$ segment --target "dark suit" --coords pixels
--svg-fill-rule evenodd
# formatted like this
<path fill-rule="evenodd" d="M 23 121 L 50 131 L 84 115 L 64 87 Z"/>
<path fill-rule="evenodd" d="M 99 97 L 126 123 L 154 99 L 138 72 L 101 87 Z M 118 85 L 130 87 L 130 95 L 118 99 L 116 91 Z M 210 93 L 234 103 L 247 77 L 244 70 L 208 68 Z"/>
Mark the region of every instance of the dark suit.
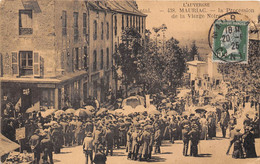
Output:
<path fill-rule="evenodd" d="M 34 162 L 38 164 L 39 164 L 40 159 L 41 147 L 40 142 L 40 138 L 37 134 L 33 134 L 35 135 L 32 135 L 29 141 L 29 145 L 31 146 L 32 151 L 34 154 Z"/>

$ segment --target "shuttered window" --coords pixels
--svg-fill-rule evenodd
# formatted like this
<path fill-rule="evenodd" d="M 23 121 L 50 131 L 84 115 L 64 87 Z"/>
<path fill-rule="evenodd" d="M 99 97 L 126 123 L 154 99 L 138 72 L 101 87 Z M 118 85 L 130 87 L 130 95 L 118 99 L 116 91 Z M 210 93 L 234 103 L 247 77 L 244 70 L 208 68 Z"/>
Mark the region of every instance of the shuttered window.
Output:
<path fill-rule="evenodd" d="M 62 35 L 65 36 L 67 35 L 67 12 L 66 11 L 62 11 Z"/>
<path fill-rule="evenodd" d="M 29 35 L 33 33 L 33 25 L 32 14 L 32 10 L 19 10 L 19 35 Z"/>
<path fill-rule="evenodd" d="M 19 53 L 15 52 L 10 53 L 12 54 L 12 71 L 13 75 L 18 76 L 19 76 L 19 63 L 18 54 Z"/>
<path fill-rule="evenodd" d="M 40 77 L 41 76 L 40 63 L 40 56 L 38 52 L 34 52 L 33 55 L 33 75 L 36 77 Z"/>

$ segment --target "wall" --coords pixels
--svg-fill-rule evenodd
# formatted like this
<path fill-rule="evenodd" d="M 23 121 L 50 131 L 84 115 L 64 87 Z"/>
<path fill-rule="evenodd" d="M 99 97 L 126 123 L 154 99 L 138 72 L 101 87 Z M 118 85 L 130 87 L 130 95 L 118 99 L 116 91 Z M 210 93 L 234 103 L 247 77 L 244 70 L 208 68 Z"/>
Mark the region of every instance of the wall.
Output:
<path fill-rule="evenodd" d="M 90 80 L 91 82 L 89 87 L 90 89 L 90 95 L 93 96 L 94 92 L 94 86 L 92 82 L 97 81 L 98 85 L 97 89 L 98 95 L 97 97 L 100 101 L 102 96 L 101 90 L 102 86 L 101 85 L 101 78 L 104 78 L 104 82 L 106 81 L 105 74 L 110 74 L 110 84 L 112 81 L 112 73 L 111 69 L 112 65 L 112 35 L 112 13 L 110 12 L 100 11 L 94 10 L 90 10 L 89 15 L 89 45 L 89 60 Z M 93 69 L 93 65 L 94 57 L 93 53 L 95 49 L 97 53 L 97 69 L 95 72 Z M 94 31 L 94 20 L 98 21 L 97 22 L 97 38 L 95 41 L 93 37 Z M 104 58 L 103 57 L 104 65 L 102 71 L 100 66 L 101 60 L 101 51 L 103 48 L 103 52 Z M 101 38 L 101 22 L 103 22 L 104 29 L 103 40 Z M 109 48 L 109 68 L 107 68 L 107 64 L 106 66 L 107 60 L 107 48 Z M 109 24 L 109 39 L 107 39 L 107 21 Z"/>
<path fill-rule="evenodd" d="M 44 61 L 44 68 L 43 73 L 45 77 L 51 77 L 55 76 L 55 69 L 57 61 L 55 60 L 54 42 L 55 33 L 54 28 L 54 19 L 53 15 L 54 9 L 54 0 L 38 0 L 34 7 L 33 14 L 33 35 L 19 35 L 19 10 L 25 9 L 24 5 L 23 5 L 21 0 L 5 0 L 2 5 L 0 13 L 1 17 L 1 26 L 0 30 L 1 39 L 0 37 L 1 43 L 0 51 L 3 55 L 3 64 L 4 62 L 3 70 L 4 76 L 12 76 L 11 59 L 11 52 L 18 52 L 22 50 L 27 50 L 31 51 L 38 52 Z"/>

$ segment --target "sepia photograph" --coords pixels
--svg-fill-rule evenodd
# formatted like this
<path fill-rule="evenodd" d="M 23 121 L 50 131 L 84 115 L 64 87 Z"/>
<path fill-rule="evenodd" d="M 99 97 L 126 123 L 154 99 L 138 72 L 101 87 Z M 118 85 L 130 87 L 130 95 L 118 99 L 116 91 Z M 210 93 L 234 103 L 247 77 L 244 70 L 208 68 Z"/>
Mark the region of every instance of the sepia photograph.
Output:
<path fill-rule="evenodd" d="M 0 0 L 0 164 L 140 164 L 144 163 L 165 164 L 260 164 L 260 0 L 254 0 L 131 0 Z"/>

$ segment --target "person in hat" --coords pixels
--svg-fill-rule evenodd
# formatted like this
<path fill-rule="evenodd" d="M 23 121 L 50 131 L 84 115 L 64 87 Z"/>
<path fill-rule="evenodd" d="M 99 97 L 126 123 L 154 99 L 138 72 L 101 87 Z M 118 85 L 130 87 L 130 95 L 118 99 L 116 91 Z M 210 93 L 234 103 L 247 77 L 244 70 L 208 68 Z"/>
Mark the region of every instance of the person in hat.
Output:
<path fill-rule="evenodd" d="M 232 142 L 234 143 L 234 147 L 233 151 L 232 158 L 242 158 L 244 157 L 243 153 L 242 142 L 242 134 L 240 132 L 240 128 L 236 128 L 236 131 L 231 141 Z"/>
<path fill-rule="evenodd" d="M 140 142 L 142 143 L 142 152 L 140 157 L 139 155 L 139 160 L 141 160 L 143 156 L 143 158 L 146 162 L 147 161 L 149 156 L 149 146 L 151 142 L 151 135 L 149 131 L 149 126 L 145 126 L 144 128 L 144 132 L 142 134 L 140 138 Z"/>
<path fill-rule="evenodd" d="M 88 164 L 88 159 L 89 157 L 91 164 L 93 161 L 93 139 L 92 134 L 91 132 L 87 132 L 87 134 L 85 138 L 84 137 L 83 146 L 83 151 L 85 155 L 86 159 L 86 162 L 84 163 Z"/>
<path fill-rule="evenodd" d="M 133 133 L 132 134 L 131 138 L 132 142 L 132 152 L 131 150 L 132 154 L 131 159 L 133 160 L 137 160 L 137 158 L 139 147 L 139 139 L 140 135 L 139 132 L 140 124 L 136 123 L 135 125 L 135 129 Z"/>
<path fill-rule="evenodd" d="M 75 137 L 77 145 L 82 145 L 82 144 L 84 137 L 83 138 L 84 133 L 83 124 L 81 120 L 80 121 L 79 117 L 76 117 L 76 122 L 75 126 L 76 124 L 75 133 Z"/>
<path fill-rule="evenodd" d="M 198 156 L 198 151 L 199 135 L 199 128 L 198 126 L 194 121 L 191 125 L 191 130 L 188 134 L 190 137 L 191 142 L 190 149 L 190 156 L 194 156 L 194 157 Z"/>
<path fill-rule="evenodd" d="M 253 132 L 254 131 L 252 127 L 248 126 L 247 125 L 246 130 L 242 138 L 243 138 L 244 142 L 243 143 L 244 151 L 245 149 L 246 158 L 253 158 L 257 157 L 255 147 L 255 138 Z"/>
<path fill-rule="evenodd" d="M 232 127 L 234 127 L 237 123 L 237 120 L 235 116 L 233 115 L 235 114 L 231 114 L 231 115 L 228 126 L 229 128 L 229 137 L 231 137 L 231 133 Z M 233 129 L 234 129 L 235 128 L 233 128 Z"/>
<path fill-rule="evenodd" d="M 226 130 L 228 126 L 228 124 L 230 117 L 229 119 L 229 115 L 228 111 L 224 110 L 223 112 L 222 110 L 220 122 L 220 126 L 222 131 L 222 135 L 224 139 L 226 136 Z"/>
<path fill-rule="evenodd" d="M 52 142 L 54 145 L 54 152 L 55 154 L 60 153 L 60 151 L 62 143 L 61 140 L 62 142 L 62 137 L 61 132 L 62 134 L 62 129 L 61 125 L 57 122 L 58 123 L 54 123 L 51 128 L 52 128 L 51 135 Z"/>
<path fill-rule="evenodd" d="M 70 142 L 69 146 L 72 145 L 73 145 L 77 142 L 75 140 L 75 136 L 76 122 L 76 117 L 74 117 L 76 116 L 72 117 L 72 119 L 69 123 L 69 133 L 68 131 L 69 137 L 69 144 Z"/>
<path fill-rule="evenodd" d="M 183 146 L 183 156 L 187 156 L 189 143 L 189 137 L 190 139 L 189 132 L 189 127 L 190 129 L 189 125 L 186 124 L 186 126 L 185 124 L 182 130 L 182 134 Z"/>
<path fill-rule="evenodd" d="M 52 164 L 53 164 L 53 153 L 52 155 L 53 149 L 53 143 L 51 141 L 50 137 L 47 132 L 46 130 L 44 136 L 44 137 L 41 141 L 41 148 L 43 152 L 43 158 L 42 156 L 43 162 L 43 163 L 47 163 L 48 159 L 49 156 L 49 163 Z"/>
<path fill-rule="evenodd" d="M 65 118 L 62 118 L 60 124 L 62 128 L 62 132 L 63 144 L 64 146 L 68 146 L 69 144 L 68 139 L 69 133 L 68 135 L 69 129 L 69 124 L 70 123 L 66 122 Z"/>
<path fill-rule="evenodd" d="M 93 133 L 93 138 L 94 148 L 95 152 L 97 152 L 98 146 L 101 145 L 102 145 L 102 139 L 103 141 L 102 137 L 103 139 L 103 134 L 101 130 L 102 130 L 102 126 L 97 125 L 96 128 Z"/>
<path fill-rule="evenodd" d="M 132 151 L 132 137 L 131 139 L 132 134 L 134 131 L 134 127 L 132 126 L 130 126 L 128 131 L 127 132 L 127 139 L 126 148 L 126 152 L 128 152 L 128 156 L 127 159 L 131 159 Z"/>
<path fill-rule="evenodd" d="M 105 140 L 106 150 L 106 157 L 110 151 L 110 153 L 111 157 L 113 154 L 113 143 L 114 135 L 111 129 L 114 127 L 110 124 L 111 125 L 108 125 L 104 136 Z"/>
<path fill-rule="evenodd" d="M 155 127 L 154 142 L 155 147 L 154 152 L 154 154 L 159 153 L 161 153 L 160 147 L 161 141 L 162 140 L 161 137 L 161 131 L 158 124 L 156 124 Z"/>
<path fill-rule="evenodd" d="M 39 135 L 40 131 L 39 129 L 36 129 L 34 133 L 31 137 L 29 141 L 29 144 L 33 153 L 34 153 L 34 163 L 39 164 L 41 152 L 41 148 L 40 137 Z"/>
<path fill-rule="evenodd" d="M 230 132 L 230 143 L 228 149 L 226 153 L 226 155 L 228 155 L 231 147 L 232 147 L 233 143 L 233 141 L 232 141 L 234 137 L 236 131 L 234 126 L 231 126 L 230 129 L 231 129 Z"/>

